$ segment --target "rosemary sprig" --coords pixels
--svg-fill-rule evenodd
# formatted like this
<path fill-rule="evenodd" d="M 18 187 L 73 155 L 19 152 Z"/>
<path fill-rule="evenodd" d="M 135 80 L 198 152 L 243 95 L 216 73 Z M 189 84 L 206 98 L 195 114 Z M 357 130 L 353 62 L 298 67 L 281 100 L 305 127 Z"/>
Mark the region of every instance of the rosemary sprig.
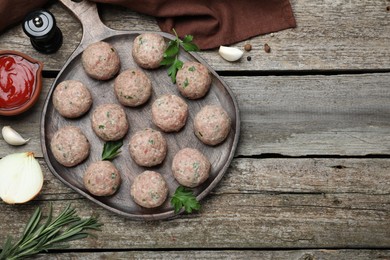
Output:
<path fill-rule="evenodd" d="M 197 45 L 192 42 L 193 40 L 193 36 L 191 35 L 187 35 L 181 40 L 178 36 L 175 30 L 176 29 L 172 29 L 175 35 L 175 39 L 169 41 L 168 46 L 163 55 L 164 59 L 161 61 L 160 65 L 162 65 L 169 66 L 168 70 L 168 74 L 171 78 L 172 82 L 175 83 L 176 81 L 176 75 L 178 70 L 182 68 L 183 64 L 183 62 L 178 58 L 180 49 L 180 45 L 181 46 L 187 51 L 199 51 L 199 49 Z"/>
<path fill-rule="evenodd" d="M 174 208 L 175 213 L 177 213 L 184 207 L 185 211 L 188 213 L 192 213 L 193 210 L 199 211 L 201 207 L 200 203 L 199 203 L 191 190 L 186 188 L 182 186 L 179 186 L 176 190 L 174 194 L 171 199 L 171 204 Z"/>
<path fill-rule="evenodd" d="M 42 213 L 39 207 L 36 209 L 27 224 L 21 237 L 16 243 L 13 243 L 11 236 L 7 238 L 2 248 L 0 255 L 0 260 L 8 260 L 25 258 L 42 252 L 54 249 L 61 249 L 68 248 L 67 242 L 74 240 L 85 238 L 91 235 L 87 230 L 100 230 L 101 223 L 94 217 L 83 219 L 76 214 L 76 210 L 69 205 L 60 213 L 60 215 L 53 219 L 53 213 L 52 206 L 50 203 L 50 211 L 46 221 L 42 224 Z"/>
<path fill-rule="evenodd" d="M 102 160 L 111 160 L 115 158 L 121 151 L 119 150 L 122 146 L 123 145 L 123 141 L 121 140 L 117 141 L 109 141 L 104 144 L 102 155 Z"/>

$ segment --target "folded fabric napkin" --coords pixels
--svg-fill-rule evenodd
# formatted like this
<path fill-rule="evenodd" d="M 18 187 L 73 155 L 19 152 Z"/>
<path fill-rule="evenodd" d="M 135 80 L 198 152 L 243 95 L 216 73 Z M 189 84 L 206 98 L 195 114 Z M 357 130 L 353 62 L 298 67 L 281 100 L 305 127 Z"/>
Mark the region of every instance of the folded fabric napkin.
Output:
<path fill-rule="evenodd" d="M 171 28 L 175 28 L 180 37 L 189 34 L 194 35 L 195 43 L 202 49 L 207 49 L 239 42 L 254 36 L 277 31 L 284 29 L 295 27 L 296 23 L 293 14 L 289 0 L 184 0 L 92 0 L 96 2 L 121 5 L 137 12 L 146 14 L 157 17 L 157 21 L 162 31 L 173 33 Z M 0 6 L 2 8 L 5 2 L 15 3 L 16 2 L 34 2 L 27 7 L 40 4 L 46 0 L 35 1 L 15 0 L 2 0 Z M 3 29 L 3 23 L 7 22 L 0 19 L 0 30 Z M 0 15 L 7 12 L 0 10 Z"/>

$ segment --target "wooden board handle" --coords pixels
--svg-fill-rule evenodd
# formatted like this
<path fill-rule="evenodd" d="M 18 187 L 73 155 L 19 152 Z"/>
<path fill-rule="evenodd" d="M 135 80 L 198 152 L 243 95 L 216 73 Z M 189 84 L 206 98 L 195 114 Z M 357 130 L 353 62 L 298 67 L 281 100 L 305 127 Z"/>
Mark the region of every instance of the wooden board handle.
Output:
<path fill-rule="evenodd" d="M 114 34 L 115 31 L 103 24 L 99 16 L 97 8 L 96 3 L 85 0 L 60 0 L 61 3 L 70 10 L 73 14 L 82 24 L 83 34 L 79 47 L 84 47 L 89 44 L 100 40 Z"/>

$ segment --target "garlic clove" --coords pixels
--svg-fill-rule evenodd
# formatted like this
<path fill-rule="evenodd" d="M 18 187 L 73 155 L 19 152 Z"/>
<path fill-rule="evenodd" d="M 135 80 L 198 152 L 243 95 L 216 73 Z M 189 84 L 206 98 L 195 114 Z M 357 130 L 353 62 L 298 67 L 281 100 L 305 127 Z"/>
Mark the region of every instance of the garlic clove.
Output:
<path fill-rule="evenodd" d="M 231 62 L 239 60 L 243 55 L 244 52 L 241 50 L 237 48 L 233 47 L 220 46 L 219 51 L 220 56 L 226 60 Z"/>
<path fill-rule="evenodd" d="M 34 154 L 31 152 L 26 152 L 22 153 L 15 153 L 6 156 L 0 160 L 0 197 L 6 204 L 16 204 L 28 202 L 38 195 L 42 188 L 44 180 L 42 170 L 38 161 L 34 158 Z"/>
<path fill-rule="evenodd" d="M 2 134 L 3 138 L 8 144 L 17 146 L 20 145 L 26 144 L 30 139 L 25 139 L 17 132 L 12 128 L 9 126 L 4 126 L 2 129 Z"/>

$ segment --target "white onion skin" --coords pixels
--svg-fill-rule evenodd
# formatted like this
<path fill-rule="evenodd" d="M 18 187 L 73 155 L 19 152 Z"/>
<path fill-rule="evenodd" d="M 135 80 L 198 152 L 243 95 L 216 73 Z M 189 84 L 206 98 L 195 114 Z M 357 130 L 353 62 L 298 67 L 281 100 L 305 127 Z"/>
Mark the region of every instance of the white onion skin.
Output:
<path fill-rule="evenodd" d="M 15 153 L 6 156 L 0 160 L 0 197 L 6 204 L 19 204 L 27 202 L 31 200 L 38 195 L 42 188 L 44 179 L 42 171 L 38 161 L 34 158 L 34 154 L 31 152 L 25 152 L 23 153 Z"/>

